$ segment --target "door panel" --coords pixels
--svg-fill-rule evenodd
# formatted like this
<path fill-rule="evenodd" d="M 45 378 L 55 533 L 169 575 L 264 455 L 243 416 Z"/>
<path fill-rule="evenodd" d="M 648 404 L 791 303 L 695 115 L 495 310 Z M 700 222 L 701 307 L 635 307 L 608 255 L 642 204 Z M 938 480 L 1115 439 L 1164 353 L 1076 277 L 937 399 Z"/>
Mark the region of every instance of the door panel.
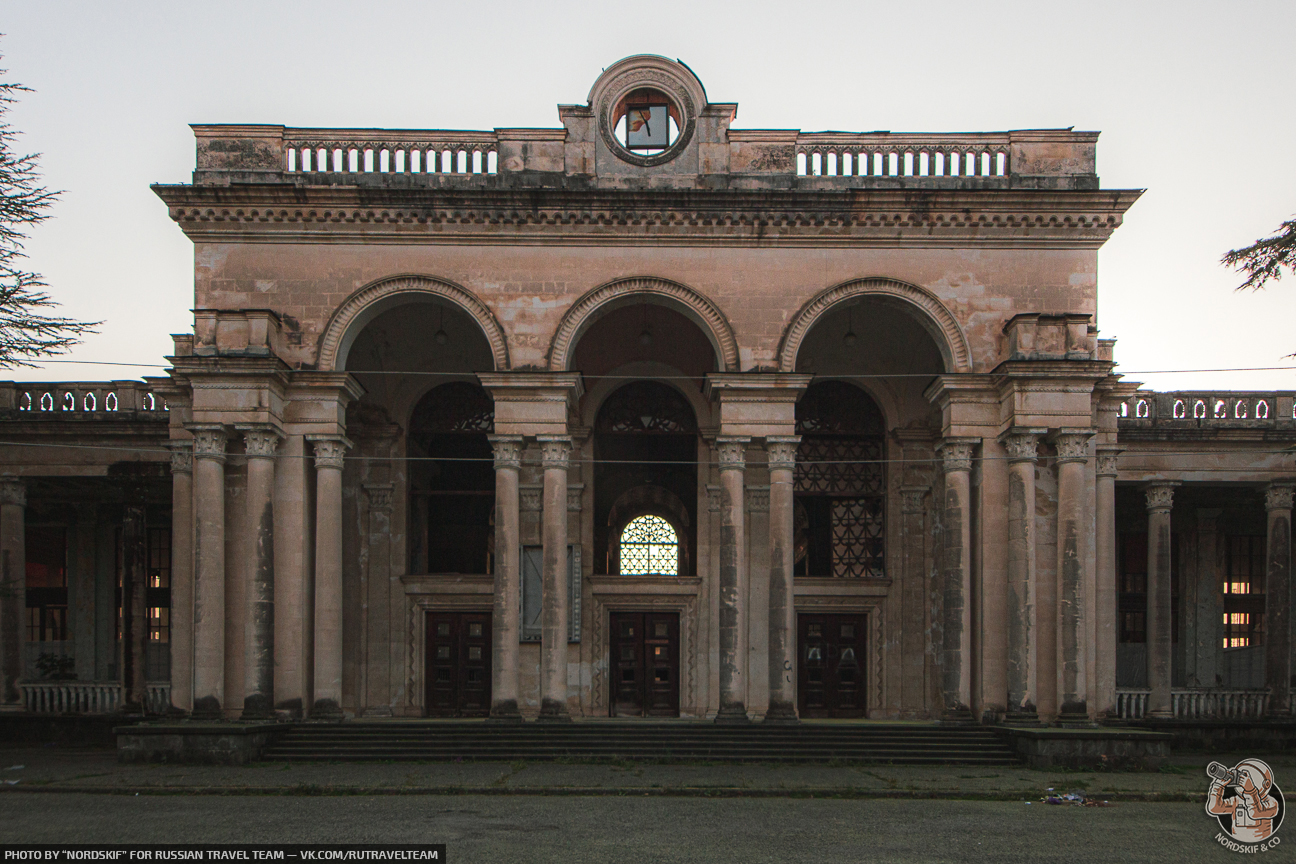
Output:
<path fill-rule="evenodd" d="M 425 707 L 426 716 L 461 717 L 485 716 L 489 713 L 491 688 L 491 612 L 428 612 L 426 622 Z"/>
<path fill-rule="evenodd" d="M 854 718 L 867 716 L 866 633 L 866 616 L 862 614 L 831 615 L 821 614 L 798 614 L 798 708 L 800 716 L 810 718 Z"/>
<path fill-rule="evenodd" d="M 613 672 L 611 708 L 612 716 L 679 716 L 679 621 L 677 613 L 661 613 L 611 612 L 611 665 Z"/>

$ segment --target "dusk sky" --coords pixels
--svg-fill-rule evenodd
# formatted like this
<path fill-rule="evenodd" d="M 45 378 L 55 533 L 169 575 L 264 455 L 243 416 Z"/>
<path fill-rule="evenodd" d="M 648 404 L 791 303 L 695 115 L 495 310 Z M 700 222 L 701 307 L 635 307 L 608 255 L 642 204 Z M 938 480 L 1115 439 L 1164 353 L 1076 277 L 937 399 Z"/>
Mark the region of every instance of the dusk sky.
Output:
<path fill-rule="evenodd" d="M 0 44 L 8 79 L 34 88 L 9 115 L 25 151 L 40 151 L 47 186 L 65 191 L 47 223 L 34 229 L 26 251 L 68 316 L 105 321 L 67 360 L 164 365 L 171 334 L 192 330 L 192 247 L 148 187 L 151 182 L 189 182 L 195 156 L 189 123 L 277 123 L 299 126 L 484 129 L 502 126 L 558 127 L 556 103 L 582 103 L 601 69 L 627 54 L 655 53 L 683 60 L 699 75 L 711 100 L 740 103 L 735 127 L 949 132 L 1061 127 L 1101 131 L 1097 164 L 1103 187 L 1148 189 L 1100 254 L 1098 323 L 1104 338 L 1117 338 L 1118 371 L 1157 388 L 1296 389 L 1296 370 L 1149 375 L 1151 370 L 1296 366 L 1296 277 L 1257 293 L 1237 293 L 1241 276 L 1218 265 L 1223 252 L 1269 234 L 1296 211 L 1296 114 L 1291 108 L 1296 4 L 1289 0 L 1207 2 L 887 2 L 748 3 L 404 2 L 77 2 L 73 0 L 0 1 Z M 20 380 L 95 380 L 160 374 L 160 369 L 62 363 L 4 374 Z"/>

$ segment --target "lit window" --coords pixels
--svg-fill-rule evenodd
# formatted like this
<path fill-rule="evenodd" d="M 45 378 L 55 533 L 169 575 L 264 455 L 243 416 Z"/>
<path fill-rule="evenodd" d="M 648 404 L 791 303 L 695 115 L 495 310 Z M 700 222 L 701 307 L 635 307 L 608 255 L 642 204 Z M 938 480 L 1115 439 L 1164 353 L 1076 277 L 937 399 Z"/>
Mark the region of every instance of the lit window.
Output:
<path fill-rule="evenodd" d="M 658 516 L 646 515 L 632 520 L 623 531 L 620 542 L 620 574 L 625 575 L 655 574 L 678 575 L 679 544 L 676 532 L 666 520 Z"/>

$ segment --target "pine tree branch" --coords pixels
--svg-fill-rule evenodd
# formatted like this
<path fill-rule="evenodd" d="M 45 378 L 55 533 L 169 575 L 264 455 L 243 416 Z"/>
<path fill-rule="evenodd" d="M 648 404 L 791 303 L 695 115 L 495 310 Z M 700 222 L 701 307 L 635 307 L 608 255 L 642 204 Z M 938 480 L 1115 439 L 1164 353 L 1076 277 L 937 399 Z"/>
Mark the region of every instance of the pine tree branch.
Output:
<path fill-rule="evenodd" d="M 1221 263 L 1244 273 L 1247 277 L 1237 290 L 1259 290 L 1270 280 L 1279 281 L 1282 277 L 1284 268 L 1291 271 L 1296 265 L 1296 217 L 1282 223 L 1278 232 L 1247 247 L 1230 251 L 1222 257 Z"/>

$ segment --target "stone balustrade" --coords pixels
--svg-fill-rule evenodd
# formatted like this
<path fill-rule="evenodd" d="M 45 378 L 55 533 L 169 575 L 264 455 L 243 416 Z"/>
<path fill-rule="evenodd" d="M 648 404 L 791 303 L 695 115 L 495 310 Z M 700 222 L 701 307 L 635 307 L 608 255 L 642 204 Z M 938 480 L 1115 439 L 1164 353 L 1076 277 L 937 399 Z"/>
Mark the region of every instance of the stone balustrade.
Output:
<path fill-rule="evenodd" d="M 138 413 L 164 415 L 168 409 L 164 399 L 153 393 L 148 384 L 136 381 L 117 381 L 113 382 L 70 382 L 46 383 L 0 382 L 0 412 L 9 411 L 60 416 L 79 419 L 111 419 L 120 415 Z"/>
<path fill-rule="evenodd" d="M 284 129 L 284 171 L 288 173 L 326 172 L 335 174 L 386 173 L 409 174 L 496 174 L 498 170 L 499 137 L 493 132 L 407 131 L 328 129 Z"/>
<path fill-rule="evenodd" d="M 1171 391 L 1165 392 L 1137 391 L 1121 402 L 1117 411 L 1120 428 L 1164 428 L 1171 429 L 1210 428 L 1296 428 L 1296 400 L 1291 392 L 1255 391 Z"/>
<path fill-rule="evenodd" d="M 106 714 L 118 712 L 122 704 L 123 688 L 121 682 L 46 681 L 19 684 L 26 710 L 33 713 L 50 714 Z M 164 713 L 171 705 L 171 684 L 167 682 L 153 682 L 146 685 L 146 712 L 151 713 Z"/>
<path fill-rule="evenodd" d="M 1007 178 L 1011 171 L 1011 142 L 1009 133 L 964 135 L 865 133 L 811 133 L 798 135 L 796 146 L 796 172 L 797 176 L 852 177 L 880 177 L 936 180 L 942 178 Z"/>
<path fill-rule="evenodd" d="M 1174 715 L 1177 720 L 1256 720 L 1266 716 L 1269 700 L 1269 691 L 1262 689 L 1237 689 L 1229 690 L 1207 689 L 1172 689 L 1171 693 Z M 1150 690 L 1145 689 L 1117 689 L 1117 718 L 1124 720 L 1136 720 L 1145 717 Z"/>

